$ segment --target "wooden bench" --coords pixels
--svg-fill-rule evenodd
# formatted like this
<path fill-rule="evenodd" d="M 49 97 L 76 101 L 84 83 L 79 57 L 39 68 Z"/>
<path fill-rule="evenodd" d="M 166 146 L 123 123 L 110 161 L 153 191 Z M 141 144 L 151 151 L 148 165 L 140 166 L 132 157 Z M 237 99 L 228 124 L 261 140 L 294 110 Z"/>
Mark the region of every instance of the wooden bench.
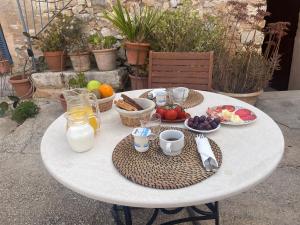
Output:
<path fill-rule="evenodd" d="M 156 52 L 150 51 L 149 58 L 149 73 L 148 88 L 166 88 L 170 87 L 183 86 L 191 89 L 204 90 L 211 91 L 212 81 L 213 57 L 213 52 Z"/>

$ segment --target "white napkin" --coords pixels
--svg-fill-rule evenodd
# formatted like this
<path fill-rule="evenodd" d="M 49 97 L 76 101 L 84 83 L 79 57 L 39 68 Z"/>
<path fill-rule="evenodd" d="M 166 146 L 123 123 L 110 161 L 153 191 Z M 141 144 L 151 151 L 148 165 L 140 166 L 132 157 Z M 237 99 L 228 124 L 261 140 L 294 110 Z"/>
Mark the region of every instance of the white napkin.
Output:
<path fill-rule="evenodd" d="M 157 94 L 158 93 L 162 91 L 166 91 L 166 88 L 162 88 L 158 89 L 154 89 L 148 93 L 150 94 L 154 97 L 152 98 L 155 98 Z"/>
<path fill-rule="evenodd" d="M 207 138 L 203 137 L 205 138 L 196 137 L 195 139 L 197 144 L 197 149 L 201 157 L 202 162 L 207 172 L 208 171 L 212 171 L 218 168 L 218 163 L 211 148 L 210 144 Z"/>

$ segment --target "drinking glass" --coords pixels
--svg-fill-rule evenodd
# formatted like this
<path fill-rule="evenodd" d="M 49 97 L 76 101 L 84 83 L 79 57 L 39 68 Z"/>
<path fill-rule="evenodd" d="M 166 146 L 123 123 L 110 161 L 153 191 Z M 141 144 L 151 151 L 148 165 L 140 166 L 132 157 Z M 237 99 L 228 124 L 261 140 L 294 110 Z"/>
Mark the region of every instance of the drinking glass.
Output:
<path fill-rule="evenodd" d="M 145 128 L 149 128 L 151 131 L 151 135 L 149 136 L 149 140 L 154 140 L 159 136 L 161 123 L 161 116 L 159 114 L 155 113 L 148 119 L 142 120 L 140 121 L 141 125 L 141 127 Z"/>

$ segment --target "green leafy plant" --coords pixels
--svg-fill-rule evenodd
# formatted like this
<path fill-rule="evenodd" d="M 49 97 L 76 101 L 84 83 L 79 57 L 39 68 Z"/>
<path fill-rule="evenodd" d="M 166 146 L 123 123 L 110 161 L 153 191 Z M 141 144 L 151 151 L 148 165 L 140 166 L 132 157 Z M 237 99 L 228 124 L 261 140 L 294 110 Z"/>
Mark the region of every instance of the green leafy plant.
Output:
<path fill-rule="evenodd" d="M 258 3 L 253 5 L 257 11 L 256 15 L 250 16 L 247 13 L 247 8 L 248 4 L 235 1 L 228 1 L 228 11 L 227 16 L 223 18 L 225 30 L 222 36 L 222 47 L 217 50 L 214 55 L 213 84 L 214 89 L 225 92 L 234 93 L 247 93 L 256 92 L 261 90 L 268 85 L 268 83 L 272 78 L 273 72 L 280 69 L 280 62 L 279 47 L 282 39 L 287 33 L 289 23 L 285 22 L 270 23 L 264 29 L 262 26 L 264 18 L 268 13 L 261 9 L 262 5 Z M 240 34 L 240 28 L 241 24 L 248 24 L 249 28 L 249 32 L 244 36 L 246 37 L 243 41 Z M 263 32 L 266 38 L 265 46 L 265 50 L 261 52 L 262 40 L 257 42 L 257 37 Z"/>
<path fill-rule="evenodd" d="M 87 81 L 84 73 L 82 72 L 76 74 L 76 77 L 70 79 L 68 84 L 70 89 L 79 88 L 84 88 L 86 87 L 88 82 Z"/>
<path fill-rule="evenodd" d="M 30 101 L 24 101 L 20 103 L 12 113 L 12 120 L 16 121 L 19 124 L 23 123 L 27 118 L 31 118 L 38 114 L 39 110 L 39 108 L 34 102 Z"/>
<path fill-rule="evenodd" d="M 49 25 L 47 29 L 37 36 L 35 41 L 39 47 L 43 52 L 61 51 L 65 50 L 67 44 L 67 40 L 65 35 L 72 29 L 69 28 L 73 25 L 71 23 L 73 19 L 73 17 L 60 14 L 58 14 L 55 20 Z"/>
<path fill-rule="evenodd" d="M 106 36 L 104 37 L 97 33 L 96 34 L 90 35 L 88 41 L 92 48 L 96 50 L 107 49 L 113 48 L 117 41 L 117 39 L 113 36 Z"/>
<path fill-rule="evenodd" d="M 67 17 L 67 21 L 64 30 L 63 34 L 68 52 L 74 53 L 85 52 L 88 50 L 88 45 L 87 36 L 84 34 L 83 29 L 84 24 L 83 21 L 74 16 L 69 16 L 71 17 Z"/>
<path fill-rule="evenodd" d="M 120 31 L 122 35 L 126 37 L 128 41 L 135 42 L 145 42 L 159 20 L 161 16 L 160 10 L 146 6 L 142 6 L 136 7 L 132 9 L 133 15 L 131 16 L 128 9 L 122 6 L 120 0 L 117 0 L 116 4 L 112 7 L 112 11 L 108 11 L 108 10 L 104 12 L 104 17 L 112 22 L 113 26 Z"/>
<path fill-rule="evenodd" d="M 198 12 L 193 9 L 191 1 L 186 0 L 188 1 L 184 1 L 182 6 L 175 10 L 169 10 L 165 11 L 155 27 L 151 33 L 151 44 L 152 48 L 156 51 L 176 52 L 189 51 L 208 51 L 213 50 L 218 47 L 221 40 L 223 29 L 219 18 L 207 15 L 204 15 L 204 17 L 200 17 Z"/>

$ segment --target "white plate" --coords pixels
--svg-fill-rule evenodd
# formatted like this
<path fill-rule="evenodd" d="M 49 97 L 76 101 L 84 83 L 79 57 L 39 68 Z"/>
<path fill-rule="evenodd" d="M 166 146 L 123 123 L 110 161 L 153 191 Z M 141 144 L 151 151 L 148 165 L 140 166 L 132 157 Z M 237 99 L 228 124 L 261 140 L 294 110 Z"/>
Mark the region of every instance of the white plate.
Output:
<path fill-rule="evenodd" d="M 221 127 L 220 123 L 217 128 L 210 130 L 197 130 L 192 128 L 188 126 L 188 119 L 186 119 L 184 123 L 185 126 L 188 130 L 199 133 L 211 133 L 216 131 Z"/>
<path fill-rule="evenodd" d="M 234 112 L 240 109 L 246 109 L 250 111 L 251 113 L 251 115 L 255 116 L 255 119 L 253 120 L 243 120 L 242 122 L 236 123 L 238 122 L 226 121 L 221 121 L 221 124 L 228 125 L 236 126 L 240 126 L 249 124 L 254 123 L 257 119 L 257 118 L 256 114 L 252 111 L 244 107 L 232 105 L 235 109 L 233 112 Z M 218 106 L 211 107 L 209 108 L 213 110 L 218 107 L 222 107 L 222 105 Z M 209 115 L 208 112 L 207 114 Z"/>

